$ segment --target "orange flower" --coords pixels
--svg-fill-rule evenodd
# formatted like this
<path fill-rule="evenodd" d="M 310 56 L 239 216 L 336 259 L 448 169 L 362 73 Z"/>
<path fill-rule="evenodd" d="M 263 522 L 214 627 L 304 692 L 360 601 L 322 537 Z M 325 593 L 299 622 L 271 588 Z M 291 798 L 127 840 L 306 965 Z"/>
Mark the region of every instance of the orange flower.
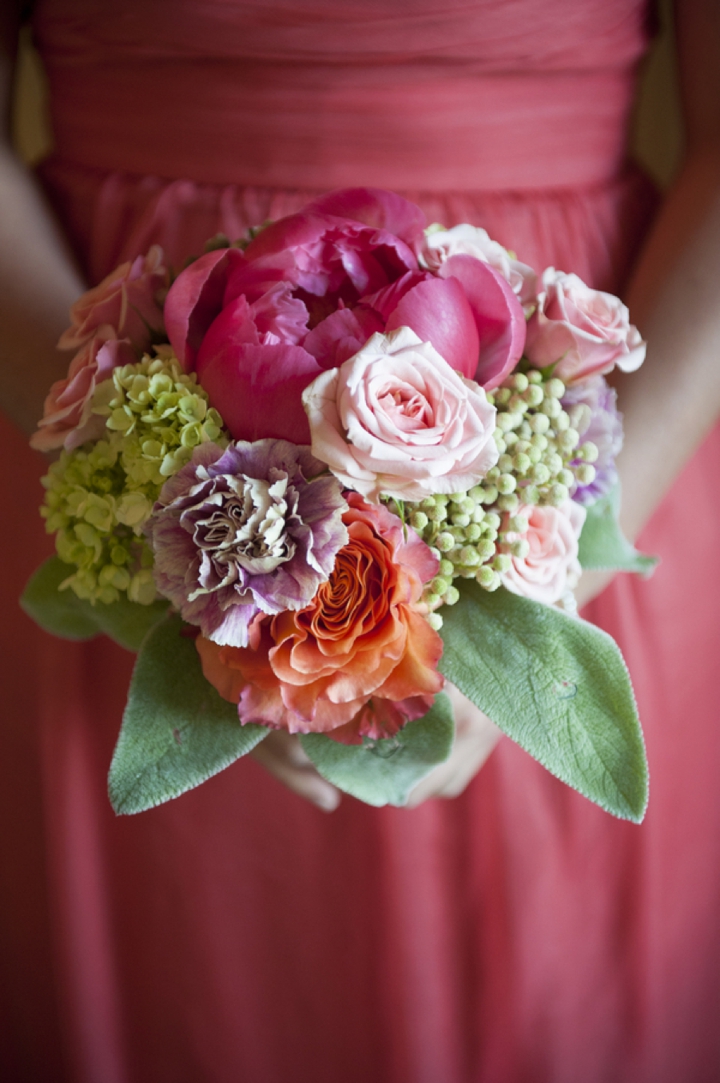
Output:
<path fill-rule="evenodd" d="M 425 712 L 444 683 L 436 667 L 442 652 L 442 639 L 426 622 L 421 599 L 424 584 L 437 572 L 437 562 L 425 544 L 410 530 L 406 537 L 400 520 L 381 505 L 368 505 L 355 493 L 347 495 L 349 507 L 343 518 L 349 533 L 349 543 L 338 553 L 333 573 L 306 608 L 257 621 L 252 648 L 219 647 L 201 638 L 197 640 L 205 675 L 224 697 L 238 703 L 241 720 L 279 726 L 293 732 L 327 732 L 356 721 L 358 731 L 378 736 L 398 728 L 401 721 Z M 374 700 L 390 701 L 396 708 L 380 702 L 376 711 L 371 710 Z M 343 737 L 352 739 L 353 726 Z"/>

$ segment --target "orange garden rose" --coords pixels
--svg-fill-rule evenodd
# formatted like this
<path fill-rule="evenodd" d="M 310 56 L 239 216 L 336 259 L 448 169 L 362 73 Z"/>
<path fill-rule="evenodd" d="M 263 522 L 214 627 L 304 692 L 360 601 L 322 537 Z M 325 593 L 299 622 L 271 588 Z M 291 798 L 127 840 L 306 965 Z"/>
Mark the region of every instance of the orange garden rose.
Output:
<path fill-rule="evenodd" d="M 237 702 L 241 721 L 260 723 L 297 732 L 336 732 L 332 735 L 348 742 L 363 734 L 382 738 L 396 732 L 407 720 L 424 715 L 444 682 L 436 667 L 442 652 L 442 639 L 427 623 L 421 598 L 424 584 L 437 573 L 437 559 L 412 530 L 405 532 L 401 521 L 381 505 L 369 505 L 355 493 L 347 494 L 349 507 L 343 518 L 349 534 L 348 544 L 339 551 L 333 571 L 306 609 L 257 619 L 252 628 L 250 648 L 221 647 L 199 636 L 197 642 L 205 676 L 227 700 Z"/>

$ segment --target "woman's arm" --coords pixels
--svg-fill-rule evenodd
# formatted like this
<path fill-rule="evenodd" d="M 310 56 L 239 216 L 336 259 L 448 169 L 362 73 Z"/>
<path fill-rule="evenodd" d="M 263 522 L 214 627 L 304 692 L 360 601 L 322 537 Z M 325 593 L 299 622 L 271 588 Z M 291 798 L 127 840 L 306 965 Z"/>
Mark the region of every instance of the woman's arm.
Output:
<path fill-rule="evenodd" d="M 69 359 L 56 350 L 57 339 L 68 322 L 68 309 L 84 288 L 68 247 L 31 175 L 13 153 L 10 142 L 10 99 L 18 23 L 18 5 L 4 4 L 0 13 L 0 408 L 27 433 L 31 433 L 42 414 L 43 402 L 51 383 L 65 375 Z"/>
<path fill-rule="evenodd" d="M 617 462 L 623 491 L 622 524 L 629 537 L 635 538 L 714 424 L 720 412 L 720 150 L 720 7 L 715 0 L 679 0 L 677 7 L 677 43 L 686 139 L 685 161 L 677 179 L 666 198 L 638 264 L 626 297 L 631 314 L 649 344 L 647 361 L 638 372 L 617 380 L 625 431 L 624 448 Z M 593 573 L 584 576 L 577 593 L 581 606 L 601 591 L 613 575 Z"/>

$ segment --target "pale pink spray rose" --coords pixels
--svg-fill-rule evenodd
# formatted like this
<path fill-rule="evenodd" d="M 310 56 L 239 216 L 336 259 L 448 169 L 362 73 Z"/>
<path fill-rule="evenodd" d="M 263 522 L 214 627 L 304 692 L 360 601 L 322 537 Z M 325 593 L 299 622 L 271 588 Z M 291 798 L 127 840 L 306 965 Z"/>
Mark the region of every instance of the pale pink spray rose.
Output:
<path fill-rule="evenodd" d="M 455 255 L 463 254 L 471 256 L 488 264 L 508 282 L 528 315 L 536 303 L 537 275 L 531 267 L 517 260 L 498 242 L 491 239 L 486 230 L 464 223 L 448 229 L 441 228 L 435 229 L 426 236 L 420 258 L 420 263 L 436 273 L 445 261 Z"/>
<path fill-rule="evenodd" d="M 635 371 L 645 359 L 646 345 L 636 327 L 630 324 L 628 309 L 619 298 L 607 293 L 591 289 L 576 274 L 566 274 L 550 267 L 542 274 L 542 290 L 539 295 L 537 310 L 528 322 L 525 352 L 529 360 L 540 368 L 557 363 L 553 373 L 567 384 L 598 374 L 608 373 L 616 366 L 625 372 Z"/>
<path fill-rule="evenodd" d="M 498 455 L 494 439 L 495 413 L 482 388 L 450 367 L 429 342 L 423 342 L 409 327 L 402 327 L 386 335 L 374 334 L 363 348 L 339 368 L 322 373 L 302 394 L 310 425 L 313 455 L 325 462 L 341 482 L 375 503 L 382 494 L 414 502 L 434 493 L 449 493 L 468 489 L 478 482 L 497 461 Z"/>
<path fill-rule="evenodd" d="M 168 272 L 164 264 L 164 254 L 159 245 L 153 245 L 146 256 L 138 256 L 135 260 L 126 262 L 112 272 L 99 284 L 82 295 L 70 310 L 71 326 L 61 336 L 57 346 L 62 349 L 77 348 L 87 341 L 101 325 L 111 325 L 118 338 L 128 338 L 139 350 L 144 350 L 151 344 L 151 330 L 160 331 L 163 325 L 163 313 L 157 295 L 168 286 Z"/>
<path fill-rule="evenodd" d="M 514 514 L 528 519 L 528 531 L 521 535 L 508 534 L 509 542 L 521 537 L 529 544 L 529 551 L 525 557 L 513 556 L 509 570 L 501 574 L 503 585 L 512 592 L 546 604 L 553 604 L 576 585 L 582 571 L 578 558 L 578 541 L 586 516 L 586 510 L 572 500 L 568 500 L 558 507 L 520 505 Z"/>
<path fill-rule="evenodd" d="M 97 385 L 109 378 L 116 366 L 134 363 L 137 357 L 129 341 L 116 339 L 112 326 L 106 325 L 100 327 L 95 335 L 85 343 L 71 361 L 67 377 L 53 384 L 44 404 L 44 415 L 30 441 L 35 450 L 48 451 L 63 447 L 67 450 L 72 450 L 87 441 L 99 439 L 105 430 L 105 418 L 92 413 L 92 400 Z"/>

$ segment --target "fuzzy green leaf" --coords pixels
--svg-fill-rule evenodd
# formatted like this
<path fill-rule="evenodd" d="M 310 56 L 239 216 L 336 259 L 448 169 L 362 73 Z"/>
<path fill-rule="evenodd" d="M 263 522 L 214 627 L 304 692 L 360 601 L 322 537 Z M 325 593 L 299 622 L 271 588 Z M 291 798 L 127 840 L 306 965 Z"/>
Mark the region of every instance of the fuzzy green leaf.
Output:
<path fill-rule="evenodd" d="M 642 734 L 627 668 L 614 641 L 600 629 L 551 607 L 514 595 L 502 588 L 490 594 L 473 582 L 463 583 L 457 605 L 444 609 L 442 672 L 515 741 L 556 776 L 612 814 L 640 823 L 647 804 L 648 773 Z"/>
<path fill-rule="evenodd" d="M 616 570 L 639 573 L 648 576 L 654 571 L 658 558 L 641 553 L 624 537 L 618 522 L 620 506 L 620 487 L 618 483 L 612 491 L 587 508 L 587 514 L 579 542 L 579 559 L 583 568 L 589 570 Z"/>
<path fill-rule="evenodd" d="M 422 718 L 409 723 L 393 738 L 376 741 L 366 739 L 362 745 L 343 745 L 322 734 L 304 734 L 300 739 L 304 749 L 322 776 L 342 790 L 371 805 L 378 807 L 389 804 L 401 806 L 405 803 L 412 788 L 438 764 L 446 760 L 450 752 L 454 731 L 452 708 L 446 695 L 439 693 L 430 711 Z"/>
<path fill-rule="evenodd" d="M 123 596 L 117 602 L 107 605 L 98 602 L 94 605 L 78 596 L 70 589 L 59 590 L 60 584 L 72 574 L 74 568 L 54 556 L 44 562 L 31 577 L 20 600 L 21 606 L 30 617 L 45 630 L 59 637 L 75 640 L 87 640 L 103 632 L 128 650 L 137 651 L 148 631 L 168 612 L 168 602 L 162 599 L 148 606 L 133 602 Z"/>
<path fill-rule="evenodd" d="M 269 731 L 260 725 L 240 725 L 236 707 L 221 698 L 204 677 L 193 639 L 182 634 L 183 623 L 178 616 L 169 616 L 150 632 L 140 651 L 135 665 L 122 726 L 109 773 L 109 795 L 113 807 L 119 815 L 140 812 L 174 798 L 207 780 L 256 746 Z"/>

